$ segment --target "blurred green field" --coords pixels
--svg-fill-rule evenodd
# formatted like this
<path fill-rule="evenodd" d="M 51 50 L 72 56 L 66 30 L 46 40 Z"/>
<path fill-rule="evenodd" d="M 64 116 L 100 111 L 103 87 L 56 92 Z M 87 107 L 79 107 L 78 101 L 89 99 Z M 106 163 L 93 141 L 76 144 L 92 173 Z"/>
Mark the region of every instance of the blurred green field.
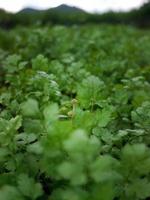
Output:
<path fill-rule="evenodd" d="M 130 26 L 104 25 L 98 26 L 92 25 L 67 27 L 63 26 L 43 26 L 19 27 L 9 30 L 0 29 L 0 151 L 0 200 L 148 200 L 150 196 L 150 31 L 137 29 Z"/>

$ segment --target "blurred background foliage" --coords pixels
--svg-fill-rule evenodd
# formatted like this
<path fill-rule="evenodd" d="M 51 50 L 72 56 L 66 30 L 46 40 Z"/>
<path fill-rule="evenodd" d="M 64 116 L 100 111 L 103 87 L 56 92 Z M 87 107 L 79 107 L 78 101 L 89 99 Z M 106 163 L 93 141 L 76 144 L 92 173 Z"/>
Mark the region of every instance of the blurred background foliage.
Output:
<path fill-rule="evenodd" d="M 149 1 L 144 4 L 138 9 L 136 9 L 126 12 L 115 12 L 111 11 L 104 13 L 93 13 L 95 14 L 88 13 L 83 10 L 79 9 L 75 7 L 71 7 L 66 5 L 61 5 L 55 8 L 53 8 L 46 10 L 38 10 L 30 8 L 26 8 L 17 13 L 13 14 L 14 13 L 9 13 L 1 9 L 0 12 L 0 27 L 8 29 L 15 27 L 19 25 L 25 26 L 29 26 L 34 24 L 39 25 L 43 25 L 48 24 L 53 25 L 57 24 L 61 25 L 65 25 L 70 26 L 70 25 L 97 24 L 103 23 L 116 24 L 122 24 L 133 25 L 137 26 L 141 28 L 148 28 L 150 25 L 150 1 Z"/>

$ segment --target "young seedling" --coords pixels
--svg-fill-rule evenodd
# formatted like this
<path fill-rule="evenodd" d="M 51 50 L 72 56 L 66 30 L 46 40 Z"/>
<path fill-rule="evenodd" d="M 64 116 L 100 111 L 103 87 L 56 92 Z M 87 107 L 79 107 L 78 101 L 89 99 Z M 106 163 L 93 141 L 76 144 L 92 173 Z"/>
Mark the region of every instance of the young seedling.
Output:
<path fill-rule="evenodd" d="M 72 105 L 72 110 L 68 112 L 68 116 L 71 118 L 74 118 L 75 114 L 76 107 L 78 102 L 76 99 L 72 99 L 71 103 Z"/>

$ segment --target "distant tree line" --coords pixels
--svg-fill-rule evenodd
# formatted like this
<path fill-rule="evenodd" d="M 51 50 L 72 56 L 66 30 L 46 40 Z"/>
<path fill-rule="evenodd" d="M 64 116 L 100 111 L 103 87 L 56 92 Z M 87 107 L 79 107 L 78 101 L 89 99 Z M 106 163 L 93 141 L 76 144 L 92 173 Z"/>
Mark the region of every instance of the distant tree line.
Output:
<path fill-rule="evenodd" d="M 54 9 L 50 9 L 46 11 L 38 11 L 34 10 L 30 12 L 21 12 L 14 14 L 5 12 L 4 10 L 0 10 L 0 27 L 7 28 L 11 28 L 19 25 L 23 25 L 28 26 L 37 24 L 41 25 L 46 24 L 55 24 L 72 25 L 76 24 L 80 25 L 85 24 L 90 24 L 92 23 L 97 24 L 101 23 L 120 24 L 124 24 L 133 25 L 144 28 L 146 27 L 150 27 L 150 1 L 146 2 L 141 8 L 133 10 L 129 12 L 109 12 L 102 14 L 91 14 L 84 12 L 81 11 L 77 12 L 62 12 Z"/>

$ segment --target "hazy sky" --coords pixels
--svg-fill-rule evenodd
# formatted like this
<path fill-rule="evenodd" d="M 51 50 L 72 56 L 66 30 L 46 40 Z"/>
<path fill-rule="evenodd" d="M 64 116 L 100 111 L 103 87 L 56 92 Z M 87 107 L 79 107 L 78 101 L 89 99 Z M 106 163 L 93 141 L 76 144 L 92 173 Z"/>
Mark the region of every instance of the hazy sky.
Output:
<path fill-rule="evenodd" d="M 24 7 L 31 7 L 40 8 L 44 9 L 57 6 L 61 4 L 67 4 L 80 7 L 88 11 L 104 11 L 112 9 L 113 10 L 127 10 L 133 8 L 138 7 L 146 0 L 0 0 L 0 8 L 3 8 L 9 11 L 13 11 L 14 12 L 18 11 Z"/>

